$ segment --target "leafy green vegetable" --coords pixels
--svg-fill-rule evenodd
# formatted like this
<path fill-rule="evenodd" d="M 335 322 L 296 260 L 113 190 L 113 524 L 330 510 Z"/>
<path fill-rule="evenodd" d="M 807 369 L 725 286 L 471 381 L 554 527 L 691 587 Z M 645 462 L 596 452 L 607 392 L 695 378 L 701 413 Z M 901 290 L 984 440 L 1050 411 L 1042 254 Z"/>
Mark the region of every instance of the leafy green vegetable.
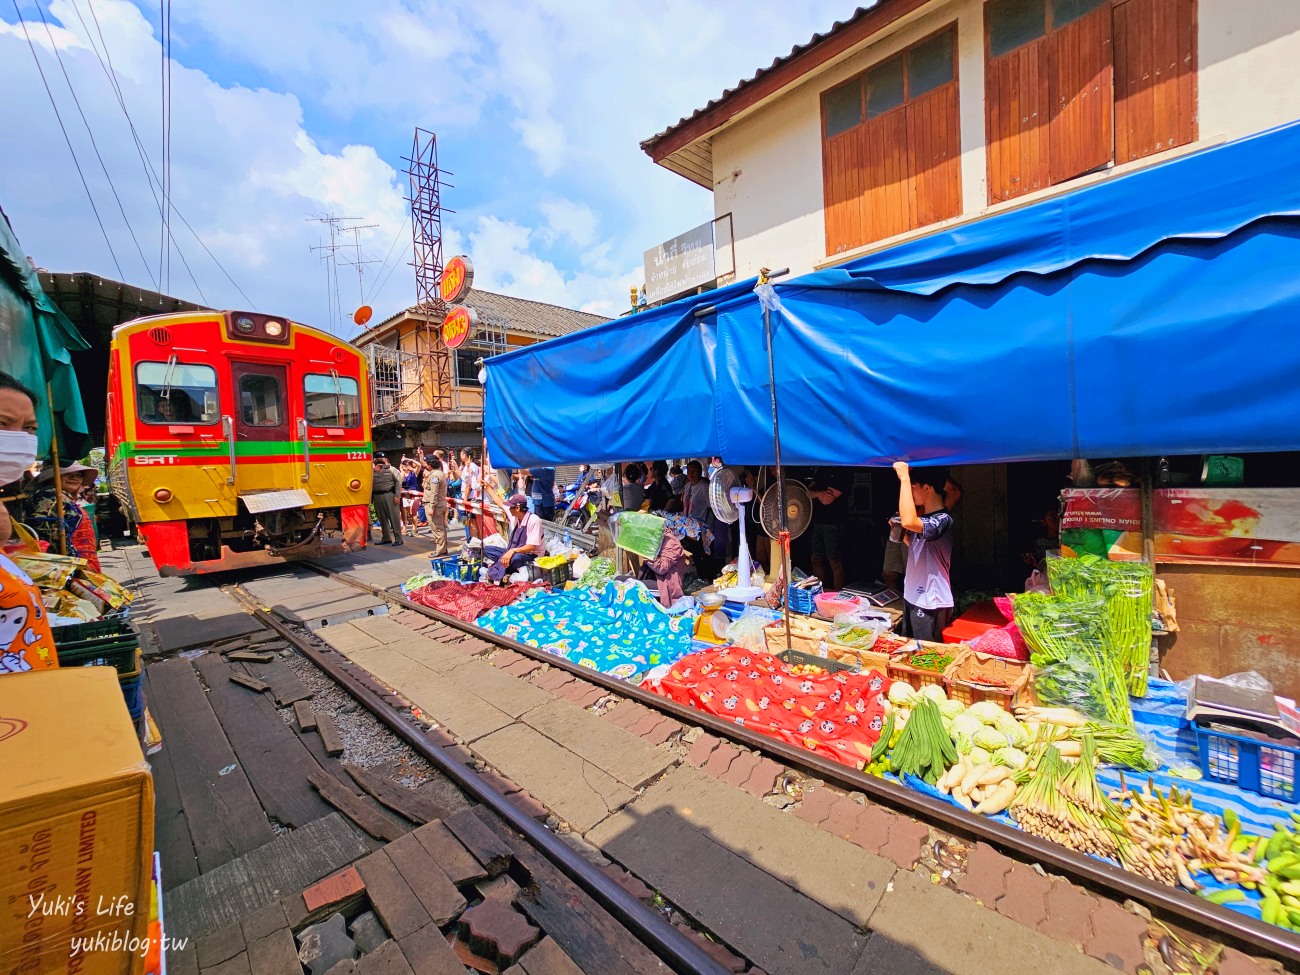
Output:
<path fill-rule="evenodd" d="M 1048 560 L 1048 578 L 1053 593 L 1069 598 L 1099 597 L 1103 600 L 1115 656 L 1122 665 L 1129 690 L 1134 696 L 1145 697 L 1150 657 L 1152 594 L 1154 582 L 1152 566 L 1141 562 L 1108 560 L 1095 555 L 1084 555 L 1077 558 L 1052 558 Z"/>
<path fill-rule="evenodd" d="M 1098 596 L 1073 598 L 1060 595 L 1030 592 L 1015 596 L 1013 602 L 1015 621 L 1031 650 L 1031 662 L 1035 668 L 1035 691 L 1042 704 L 1070 707 L 1098 720 L 1130 728 L 1133 722 L 1123 664 L 1116 657 L 1103 600 Z"/>

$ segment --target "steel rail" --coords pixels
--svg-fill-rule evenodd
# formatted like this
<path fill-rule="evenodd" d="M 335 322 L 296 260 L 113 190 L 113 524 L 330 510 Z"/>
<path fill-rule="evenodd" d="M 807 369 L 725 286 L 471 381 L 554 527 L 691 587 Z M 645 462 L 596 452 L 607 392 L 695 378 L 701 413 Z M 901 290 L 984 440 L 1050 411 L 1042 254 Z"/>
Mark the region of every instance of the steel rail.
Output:
<path fill-rule="evenodd" d="M 628 682 L 573 663 L 560 656 L 495 633 L 327 567 L 308 561 L 301 563 L 318 572 L 501 647 L 561 669 L 575 677 L 770 756 L 779 758 L 789 766 L 843 788 L 859 791 L 888 806 L 911 813 L 926 821 L 1051 867 L 1066 875 L 1203 927 L 1240 945 L 1260 950 L 1287 963 L 1300 964 L 1300 936 L 1183 891 L 1160 884 L 1115 865 L 1076 852 L 1034 834 L 992 821 L 894 782 L 858 771 L 799 747 L 753 731 L 731 721 L 679 704 Z"/>
<path fill-rule="evenodd" d="M 673 971 L 683 975 L 727 975 L 728 970 L 657 912 L 640 901 L 483 780 L 478 773 L 451 758 L 420 729 L 332 658 L 347 659 L 336 651 L 324 652 L 268 612 L 253 595 L 236 584 L 228 590 L 255 618 L 285 639 L 422 757 L 457 786 L 500 817 L 641 942 Z"/>

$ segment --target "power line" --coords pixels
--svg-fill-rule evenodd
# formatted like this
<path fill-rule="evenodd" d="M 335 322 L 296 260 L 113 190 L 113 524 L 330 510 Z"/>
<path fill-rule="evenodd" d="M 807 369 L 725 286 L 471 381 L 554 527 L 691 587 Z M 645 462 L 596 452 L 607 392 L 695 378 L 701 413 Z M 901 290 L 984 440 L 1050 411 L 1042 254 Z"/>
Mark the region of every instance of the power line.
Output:
<path fill-rule="evenodd" d="M 379 270 L 376 274 L 376 282 L 379 275 L 384 273 L 387 267 L 390 258 L 398 240 L 402 237 L 407 228 L 399 225 L 398 231 L 395 235 L 388 251 L 382 262 Z M 371 292 L 364 297 L 364 301 L 368 302 L 370 298 L 374 296 L 374 289 L 372 285 Z"/>
<path fill-rule="evenodd" d="M 166 0 L 166 126 L 165 135 L 166 153 L 167 191 L 164 196 L 166 202 L 164 224 L 166 236 L 170 243 L 170 219 L 172 208 L 172 116 L 173 105 L 172 66 L 173 62 L 172 53 L 173 37 L 171 25 L 171 16 L 172 4 L 171 0 Z M 168 245 L 166 263 L 167 287 L 170 288 L 170 265 L 171 249 Z"/>
<path fill-rule="evenodd" d="M 36 65 L 49 100 L 81 181 L 113 262 L 118 272 L 119 278 L 126 279 L 118 261 L 89 187 L 58 109 L 24 20 L 17 4 L 17 0 L 11 0 L 17 18 L 21 26 Z"/>
<path fill-rule="evenodd" d="M 87 0 L 87 5 L 91 13 L 104 52 L 102 56 L 91 37 L 91 46 L 117 98 L 118 103 L 128 124 L 149 187 L 161 219 L 163 215 L 163 207 L 154 186 L 161 188 L 161 181 L 146 153 L 143 142 L 127 107 L 104 34 L 92 1 Z M 177 208 L 173 204 L 172 208 L 192 235 L 247 303 L 249 308 L 254 307 L 252 302 Z M 168 234 L 195 288 L 204 304 L 209 304 L 178 242 L 168 227 Z M 89 29 L 74 0 L 73 6 L 89 38 Z"/>
<path fill-rule="evenodd" d="M 403 264 L 408 253 L 412 251 L 413 247 L 413 242 L 408 239 L 402 253 L 399 257 L 397 262 L 392 265 L 387 272 L 382 283 L 378 284 L 372 293 L 372 297 L 382 293 L 393 273 L 397 268 Z"/>
<path fill-rule="evenodd" d="M 114 183 L 99 149 L 90 124 L 81 105 L 70 77 L 53 37 L 51 29 L 41 5 L 37 2 L 37 8 L 52 48 L 78 112 L 85 126 L 93 149 L 134 244 L 148 275 L 150 272 L 147 261 L 127 215 Z"/>

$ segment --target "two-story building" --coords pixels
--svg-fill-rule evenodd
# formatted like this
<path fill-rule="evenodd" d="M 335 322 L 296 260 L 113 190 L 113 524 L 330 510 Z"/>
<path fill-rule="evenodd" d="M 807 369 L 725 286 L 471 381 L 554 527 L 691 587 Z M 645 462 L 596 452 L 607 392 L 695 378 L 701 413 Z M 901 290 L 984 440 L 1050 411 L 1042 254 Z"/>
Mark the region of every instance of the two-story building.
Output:
<path fill-rule="evenodd" d="M 1238 141 L 1300 119 L 1300 3 L 1276 0 L 876 0 L 641 144 L 652 160 L 711 191 L 716 219 L 728 217 L 733 230 L 735 278 L 743 281 L 765 266 L 805 274 L 851 262 L 908 265 L 932 235 L 943 240 L 928 255 L 972 269 L 1026 243 L 994 238 L 981 222 L 1192 154 Z M 1174 675 L 1260 670 L 1284 693 L 1300 694 L 1294 653 L 1300 644 L 1300 570 L 1295 559 L 1270 561 L 1259 543 L 1232 558 L 1160 551 L 1161 539 L 1147 535 L 1159 574 L 1178 590 L 1183 628 L 1163 660 Z M 1069 468 L 1058 460 L 955 468 L 966 494 L 957 515 L 962 583 L 990 589 L 1015 582 L 1019 552 L 1029 552 Z M 1300 510 L 1300 454 L 1276 445 L 1245 456 L 1244 488 L 1277 491 L 1275 503 L 1290 513 Z M 1162 485 L 1205 485 L 1214 457 L 1129 458 L 1132 484 L 1163 498 Z M 1261 320 L 1259 295 L 1289 292 L 1283 269 L 1274 283 L 1251 285 L 1239 267 L 1235 278 L 1206 288 L 1201 306 L 1217 297 L 1243 330 Z M 1112 389 L 1138 382 L 1177 400 L 1157 353 L 1141 361 L 1091 362 L 1096 375 L 1123 377 Z M 1165 294 L 1129 294 L 1111 334 L 1117 339 L 1147 323 L 1136 309 L 1159 309 Z M 989 400 L 1053 400 L 1062 390 L 1048 376 L 1024 377 L 1025 393 L 1012 398 L 991 375 Z M 1207 366 L 1182 380 L 1195 389 L 1213 369 L 1248 369 L 1249 352 L 1221 358 L 1212 347 L 1201 357 Z M 888 469 L 874 471 L 877 516 L 891 511 L 897 487 Z M 1113 259 L 1117 296 L 1120 276 L 1141 271 L 1130 252 L 1086 251 L 1097 260 Z M 893 339 L 923 345 L 925 322 L 942 302 L 936 299 Z M 1069 218 L 1042 224 L 1060 254 L 1072 253 Z M 1223 236 L 1189 215 L 1188 233 L 1203 240 Z M 1210 321 L 1203 315 L 1185 333 L 1189 348 L 1208 341 L 1195 332 Z M 1175 287 L 1194 295 L 1205 273 L 1180 279 Z M 987 326 L 1013 333 L 1018 323 L 994 314 Z M 897 384 L 936 384 L 923 368 Z M 1073 328 L 1067 311 L 1053 324 L 1060 336 Z M 1121 210 L 1109 217 L 1120 230 L 1131 217 Z M 1095 320 L 1110 315 L 1104 301 L 1090 309 Z M 1226 398 L 1217 404 L 1222 417 L 1239 405 Z M 865 363 L 860 380 L 873 382 L 875 363 Z M 1250 186 L 1257 197 L 1268 197 L 1269 187 Z M 889 424 L 886 412 L 862 420 Z M 1160 406 L 1146 418 L 1160 426 Z M 1209 455 L 1223 444 L 1204 442 Z"/>
<path fill-rule="evenodd" d="M 407 308 L 374 325 L 352 341 L 366 353 L 370 363 L 375 447 L 385 451 L 414 450 L 416 446 L 479 447 L 482 442 L 483 388 L 479 376 L 483 359 L 567 334 L 607 321 L 603 316 L 472 288 L 461 301 L 478 312 L 477 334 L 455 351 L 447 351 L 441 340 L 442 312 L 427 313 L 416 307 Z M 539 417 L 545 404 L 538 404 Z"/>
<path fill-rule="evenodd" d="M 744 279 L 761 267 L 788 267 L 797 274 L 832 265 L 919 235 L 1069 190 L 1187 152 L 1249 135 L 1300 117 L 1295 65 L 1300 61 L 1300 5 L 1286 0 L 898 0 L 876 0 L 641 144 L 653 161 L 712 191 L 716 217 L 731 216 L 737 278 Z"/>

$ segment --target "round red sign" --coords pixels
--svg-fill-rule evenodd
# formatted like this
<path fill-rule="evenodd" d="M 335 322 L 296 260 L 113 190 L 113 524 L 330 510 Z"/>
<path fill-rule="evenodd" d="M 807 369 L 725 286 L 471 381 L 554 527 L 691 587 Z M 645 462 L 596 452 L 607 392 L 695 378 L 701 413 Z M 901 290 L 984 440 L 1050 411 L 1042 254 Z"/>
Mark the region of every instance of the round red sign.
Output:
<path fill-rule="evenodd" d="M 478 317 L 475 310 L 466 306 L 457 306 L 448 310 L 442 325 L 442 335 L 445 345 L 450 349 L 458 348 L 470 339 L 476 331 Z"/>
<path fill-rule="evenodd" d="M 457 302 L 472 286 L 474 273 L 472 263 L 467 256 L 455 256 L 448 261 L 443 270 L 439 283 L 439 291 L 441 299 L 449 304 Z"/>

